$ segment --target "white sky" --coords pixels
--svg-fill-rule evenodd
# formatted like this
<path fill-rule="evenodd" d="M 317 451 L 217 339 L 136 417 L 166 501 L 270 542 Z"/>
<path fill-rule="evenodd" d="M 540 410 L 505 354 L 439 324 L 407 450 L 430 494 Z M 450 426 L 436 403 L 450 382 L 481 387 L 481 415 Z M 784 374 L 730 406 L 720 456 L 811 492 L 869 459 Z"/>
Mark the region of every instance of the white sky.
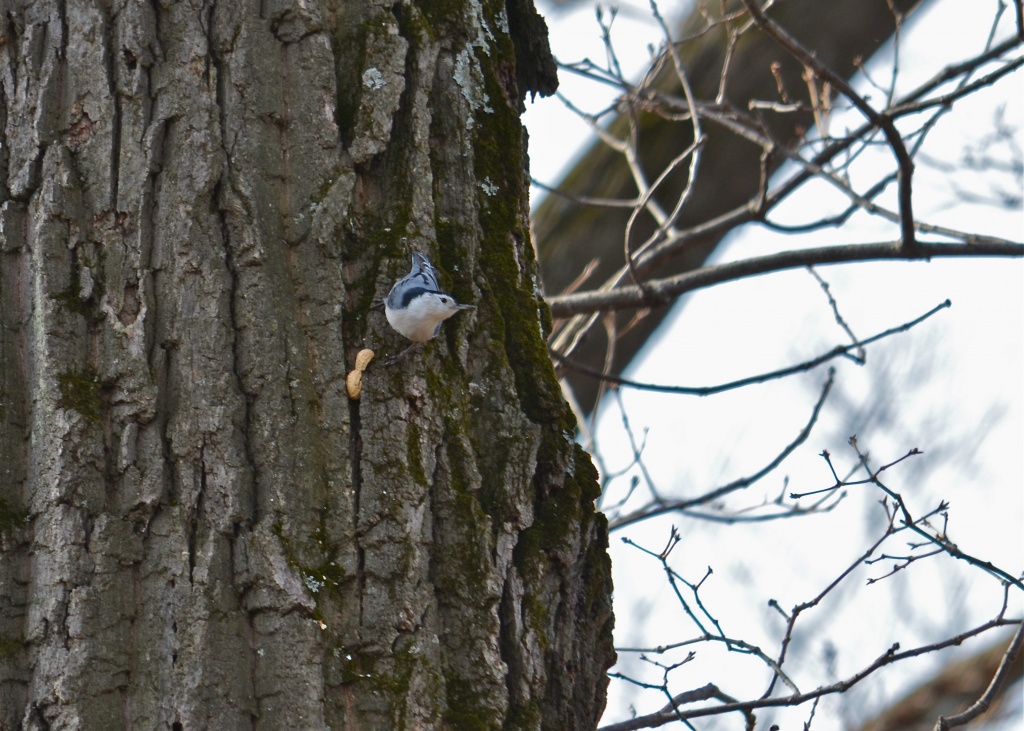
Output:
<path fill-rule="evenodd" d="M 962 549 L 1019 575 L 1024 566 L 1024 268 L 1020 260 L 943 260 L 930 263 L 882 263 L 820 268 L 848 323 L 860 338 L 902 323 L 949 299 L 954 305 L 918 328 L 870 348 L 866 367 L 840 361 L 832 403 L 811 438 L 778 472 L 728 504 L 743 507 L 775 498 L 789 477 L 788 491 L 825 487 L 831 481 L 820 451 L 828 448 L 838 469 L 854 464 L 846 440 L 852 428 L 879 466 L 918 446 L 925 454 L 891 470 L 889 484 L 921 515 L 943 498 L 952 504 L 949 533 Z M 675 524 L 685 537 L 673 556 L 673 568 L 697 582 L 710 564 L 715 570 L 700 596 L 729 635 L 757 643 L 774 656 L 782 624 L 766 600 L 776 598 L 785 610 L 816 595 L 880 531 L 878 493 L 854 490 L 828 515 L 762 524 L 727 526 L 673 516 L 651 520 L 611 536 L 617 617 L 616 645 L 663 644 L 695 636 L 656 563 L 622 544 L 624 534 L 657 551 Z M 626 375 L 637 380 L 668 384 L 709 385 L 799 362 L 845 342 L 822 293 L 808 273 L 799 270 L 717 287 L 688 296 Z M 1001 590 L 995 581 L 942 556 L 916 563 L 901 575 L 867 588 L 865 578 L 882 574 L 893 562 L 860 568 L 846 589 L 806 615 L 806 643 L 794 649 L 792 670 L 802 691 L 850 675 L 898 640 L 905 649 L 990 618 L 1000 606 Z M 826 372 L 821 369 L 794 379 L 703 399 L 624 391 L 623 400 L 635 434 L 648 430 L 645 463 L 662 494 L 694 495 L 757 470 L 793 439 L 809 415 Z M 969 57 L 984 44 L 995 1 L 935 0 L 904 29 L 899 90 L 916 86 L 947 64 Z M 1024 212 L 964 203 L 947 175 L 921 167 L 915 181 L 915 208 L 921 220 L 1021 240 Z M 995 105 L 1006 105 L 1005 117 L 1024 141 L 1020 72 L 943 119 L 925 148 L 931 156 L 955 163 L 970 140 L 989 130 Z M 554 184 L 590 139 L 586 126 L 554 99 L 530 105 L 525 120 L 531 135 L 531 169 L 535 178 Z M 896 239 L 895 228 L 860 215 L 839 231 L 819 232 L 799 240 L 747 226 L 716 252 L 716 260 L 731 260 L 809 245 Z M 885 672 L 842 703 L 834 699 L 820 704 L 812 726 L 819 731 L 846 727 L 898 695 L 950 655 L 932 656 L 905 664 L 906 672 Z M 674 673 L 674 693 L 713 682 L 737 698 L 760 694 L 765 686 L 764 666 L 753 660 L 700 647 L 697 660 Z M 562 61 L 605 58 L 592 8 L 547 13 L 554 53 Z M 625 68 L 638 71 L 659 34 L 643 3 L 623 3 L 613 36 Z M 626 466 L 631 458 L 618 409 L 608 401 L 597 431 L 604 464 L 612 471 Z M 631 702 L 642 715 L 662 707 L 665 698 L 613 682 L 604 723 L 629 718 Z M 823 186 L 809 186 L 774 215 L 779 221 L 805 221 L 836 202 Z M 610 103 L 608 92 L 563 72 L 561 90 L 578 106 L 593 112 Z M 758 715 L 759 727 L 800 728 L 810 706 L 792 712 Z M 961 173 L 954 180 L 959 189 L 985 191 L 990 180 Z M 885 81 L 892 57 L 883 53 L 868 65 L 873 79 Z M 623 655 L 618 670 L 643 675 L 634 657 Z M 696 728 L 740 728 L 739 716 Z M 830 645 L 836 648 L 834 675 L 826 673 L 824 658 Z M 1011 613 L 1022 615 L 1021 592 L 1011 595 Z M 962 648 L 970 653 L 996 638 L 989 635 Z M 628 484 L 628 474 L 611 488 L 620 496 Z M 850 411 L 874 414 L 852 425 Z M 904 550 L 902 540 L 887 545 L 890 553 Z"/>

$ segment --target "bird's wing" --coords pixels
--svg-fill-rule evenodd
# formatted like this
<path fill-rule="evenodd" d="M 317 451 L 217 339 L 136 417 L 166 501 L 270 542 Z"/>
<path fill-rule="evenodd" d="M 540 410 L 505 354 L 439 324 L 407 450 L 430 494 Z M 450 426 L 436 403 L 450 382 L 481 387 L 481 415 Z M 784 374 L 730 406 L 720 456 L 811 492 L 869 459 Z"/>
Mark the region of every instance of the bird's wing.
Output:
<path fill-rule="evenodd" d="M 419 252 L 413 252 L 412 255 L 413 264 L 410 276 L 427 290 L 434 291 L 440 291 L 437 279 L 436 271 L 427 257 Z"/>

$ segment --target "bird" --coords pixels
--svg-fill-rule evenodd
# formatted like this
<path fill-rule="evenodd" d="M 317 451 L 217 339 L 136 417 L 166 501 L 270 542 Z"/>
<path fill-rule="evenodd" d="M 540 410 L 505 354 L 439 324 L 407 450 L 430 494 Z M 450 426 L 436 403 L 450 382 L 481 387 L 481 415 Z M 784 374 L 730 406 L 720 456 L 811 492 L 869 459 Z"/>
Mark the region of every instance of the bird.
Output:
<path fill-rule="evenodd" d="M 411 346 L 390 361 L 395 363 L 417 346 L 433 338 L 439 333 L 442 322 L 462 310 L 473 309 L 473 305 L 459 304 L 452 296 L 441 291 L 438 284 L 436 270 L 424 254 L 413 251 L 412 256 L 412 267 L 410 272 L 395 283 L 384 301 L 385 317 L 394 330 L 413 342 Z"/>

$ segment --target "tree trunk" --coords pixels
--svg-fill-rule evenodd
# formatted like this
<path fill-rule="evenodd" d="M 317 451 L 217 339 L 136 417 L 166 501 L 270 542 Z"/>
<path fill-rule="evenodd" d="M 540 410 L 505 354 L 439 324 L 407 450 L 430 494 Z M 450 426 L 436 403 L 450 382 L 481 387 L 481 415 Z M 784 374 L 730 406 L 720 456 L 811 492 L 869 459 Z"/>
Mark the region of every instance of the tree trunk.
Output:
<path fill-rule="evenodd" d="M 0 481 L 0 728 L 591 729 L 601 713 L 611 650 L 610 578 L 604 519 L 592 507 L 598 488 L 590 460 L 573 442 L 574 427 L 545 351 L 533 253 L 528 239 L 525 158 L 517 85 L 547 60 L 515 57 L 515 33 L 532 22 L 532 6 L 510 19 L 499 4 L 239 3 L 67 2 L 4 3 L 0 111 Z M 412 249 L 430 254 L 451 293 L 477 308 L 450 320 L 423 351 L 390 368 L 380 362 L 406 345 L 371 305 L 407 270 Z M 345 374 L 363 346 L 375 350 L 358 402 L 345 395 Z"/>

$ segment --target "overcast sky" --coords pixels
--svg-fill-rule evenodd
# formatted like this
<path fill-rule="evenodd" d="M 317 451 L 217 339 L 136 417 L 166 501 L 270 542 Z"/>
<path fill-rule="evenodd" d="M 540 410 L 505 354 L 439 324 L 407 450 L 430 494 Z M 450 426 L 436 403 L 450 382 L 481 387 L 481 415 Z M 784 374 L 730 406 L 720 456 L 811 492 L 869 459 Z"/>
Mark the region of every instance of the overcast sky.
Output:
<path fill-rule="evenodd" d="M 811 438 L 777 473 L 728 505 L 732 508 L 755 506 L 788 490 L 806 490 L 829 485 L 830 473 L 819 453 L 827 448 L 842 473 L 856 462 L 846 440 L 854 432 L 879 466 L 917 447 L 925 453 L 892 470 L 890 483 L 920 515 L 943 499 L 951 503 L 949 534 L 963 549 L 1018 574 L 1024 566 L 1024 273 L 1021 261 L 952 261 L 885 263 L 819 269 L 859 338 L 904 323 L 949 298 L 954 305 L 911 332 L 870 348 L 866 367 L 839 362 L 835 395 Z M 702 599 L 730 635 L 755 642 L 774 655 L 782 623 L 766 601 L 776 598 L 784 609 L 814 596 L 878 535 L 883 523 L 878 493 L 855 490 L 828 515 L 756 525 L 721 525 L 675 515 L 651 520 L 612 536 L 618 646 L 666 644 L 698 634 L 682 613 L 657 564 L 622 543 L 624 535 L 657 551 L 675 524 L 685 535 L 672 564 L 686 578 L 697 582 L 710 564 L 715 572 L 702 589 Z M 846 342 L 817 282 L 805 271 L 793 271 L 696 292 L 681 303 L 627 375 L 641 381 L 699 386 L 718 383 L 799 362 Z M 821 369 L 794 379 L 704 399 L 625 391 L 622 398 L 633 432 L 648 435 L 644 461 L 663 495 L 693 495 L 756 471 L 784 447 L 805 423 L 826 373 Z M 942 556 L 919 563 L 901 575 L 866 588 L 864 581 L 892 563 L 862 568 L 844 591 L 807 616 L 807 634 L 794 650 L 792 669 L 803 690 L 852 674 L 898 640 L 904 648 L 934 640 L 993 616 L 1002 594 L 996 581 Z M 995 1 L 934 0 L 905 27 L 897 91 L 914 87 L 949 63 L 966 58 L 983 46 Z M 1024 211 L 967 202 L 965 192 L 987 192 L 994 178 L 920 166 L 915 187 L 915 213 L 928 222 L 1021 240 Z M 941 121 L 924 150 L 934 160 L 954 163 L 978 135 L 988 133 L 998 107 L 1022 144 L 1022 75 L 1020 71 Z M 587 127 L 555 100 L 539 100 L 527 111 L 533 176 L 552 185 L 589 141 Z M 714 255 L 718 262 L 811 245 L 891 240 L 899 236 L 892 225 L 861 215 L 842 228 L 794 240 L 751 226 L 738 232 Z M 702 648 L 697 661 L 675 672 L 674 692 L 714 682 L 738 698 L 761 694 L 767 675 L 755 661 Z M 851 703 L 825 702 L 815 716 L 814 729 L 837 729 L 892 699 L 950 655 L 916 661 L 863 687 Z M 604 57 L 593 7 L 547 13 L 554 53 L 562 61 Z M 614 28 L 615 45 L 629 74 L 635 79 L 659 33 L 643 3 L 625 3 Z M 603 465 L 610 471 L 627 467 L 631 459 L 619 409 L 608 401 L 597 430 Z M 799 222 L 843 203 L 825 185 L 809 186 L 775 213 L 777 221 Z M 661 708 L 665 698 L 613 682 L 605 723 Z M 609 104 L 609 91 L 562 72 L 561 89 L 573 103 L 589 112 Z M 891 46 L 868 64 L 872 78 L 883 81 L 892 68 Z M 805 722 L 809 707 L 774 717 L 786 729 Z M 884 151 L 862 162 L 863 181 L 889 160 Z M 642 674 L 644 665 L 625 652 L 617 669 Z M 626 490 L 634 469 L 612 484 L 610 500 Z M 1020 591 L 1010 605 L 1018 617 L 1023 612 Z M 992 636 L 962 649 L 969 653 L 996 638 Z M 837 129 L 860 119 L 837 117 Z M 1011 176 L 999 180 L 1016 188 L 1020 180 Z M 724 719 L 718 727 L 736 727 L 737 719 Z M 1013 30 L 1010 11 L 1002 31 Z M 646 665 L 647 680 L 660 677 Z"/>

